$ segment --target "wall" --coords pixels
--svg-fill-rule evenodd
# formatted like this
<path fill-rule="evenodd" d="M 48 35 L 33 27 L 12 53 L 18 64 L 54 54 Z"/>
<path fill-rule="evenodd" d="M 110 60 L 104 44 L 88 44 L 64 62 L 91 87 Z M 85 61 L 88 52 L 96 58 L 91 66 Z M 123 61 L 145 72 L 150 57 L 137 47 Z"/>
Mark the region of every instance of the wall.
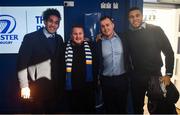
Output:
<path fill-rule="evenodd" d="M 65 21 L 65 36 L 66 42 L 69 38 L 69 35 L 71 26 L 75 23 L 82 24 L 84 25 L 85 20 L 84 19 L 84 14 L 87 13 L 91 13 L 98 12 L 102 14 L 100 15 L 108 15 L 112 16 L 115 21 L 116 27 L 115 27 L 117 32 L 121 32 L 125 31 L 128 27 L 127 15 L 126 14 L 129 7 L 134 6 L 140 6 L 142 9 L 143 0 L 93 0 L 89 1 L 85 0 L 74 0 L 75 6 L 73 7 L 65 7 L 64 9 Z M 19 101 L 19 89 L 16 72 L 16 66 L 17 54 L 0 54 L 0 113 L 21 113 L 23 109 Z M 0 6 L 39 6 L 37 5 L 44 6 L 63 5 L 65 1 L 61 0 L 1 0 L 0 2 Z M 101 9 L 99 4 L 103 2 L 107 2 L 111 3 L 115 2 L 119 3 L 119 8 L 117 9 Z"/>

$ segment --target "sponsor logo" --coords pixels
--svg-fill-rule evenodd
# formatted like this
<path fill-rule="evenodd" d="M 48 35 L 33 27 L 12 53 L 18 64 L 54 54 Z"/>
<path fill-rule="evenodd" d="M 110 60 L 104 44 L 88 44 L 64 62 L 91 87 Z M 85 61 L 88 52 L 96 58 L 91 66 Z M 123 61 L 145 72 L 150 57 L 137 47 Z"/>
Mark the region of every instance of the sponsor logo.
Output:
<path fill-rule="evenodd" d="M 12 44 L 14 40 L 15 41 L 19 40 L 18 39 L 18 35 L 17 34 L 13 34 L 14 29 L 15 31 L 16 25 L 16 21 L 14 17 L 10 15 L 0 15 L 0 44 Z"/>
<path fill-rule="evenodd" d="M 14 17 L 10 15 L 0 15 L 0 32 L 1 34 L 8 33 L 12 33 L 16 27 L 16 21 Z"/>

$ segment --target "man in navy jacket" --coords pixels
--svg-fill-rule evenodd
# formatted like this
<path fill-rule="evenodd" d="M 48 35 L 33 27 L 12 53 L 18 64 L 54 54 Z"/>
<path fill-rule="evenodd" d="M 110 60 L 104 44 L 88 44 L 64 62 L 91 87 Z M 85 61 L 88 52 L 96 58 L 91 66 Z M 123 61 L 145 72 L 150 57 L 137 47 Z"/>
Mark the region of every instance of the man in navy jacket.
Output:
<path fill-rule="evenodd" d="M 19 51 L 18 58 L 17 66 L 18 72 L 18 77 L 20 85 L 21 91 L 21 97 L 24 99 L 31 99 L 32 97 L 33 102 L 33 106 L 31 106 L 35 109 L 31 110 L 35 113 L 51 113 L 55 112 L 55 107 L 59 94 L 62 94 L 64 83 L 63 79 L 64 63 L 64 54 L 63 41 L 61 36 L 56 33 L 56 32 L 59 27 L 59 25 L 61 18 L 59 11 L 55 9 L 47 9 L 47 10 L 43 12 L 43 18 L 45 26 L 45 27 L 42 28 L 34 32 L 25 35 L 21 46 Z"/>

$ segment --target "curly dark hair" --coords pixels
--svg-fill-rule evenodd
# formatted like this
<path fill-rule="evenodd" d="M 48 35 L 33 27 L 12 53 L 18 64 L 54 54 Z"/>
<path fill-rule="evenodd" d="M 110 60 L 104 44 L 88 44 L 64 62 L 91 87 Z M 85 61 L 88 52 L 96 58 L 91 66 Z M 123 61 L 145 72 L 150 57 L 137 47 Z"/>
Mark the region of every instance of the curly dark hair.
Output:
<path fill-rule="evenodd" d="M 54 15 L 57 16 L 61 21 L 61 16 L 59 11 L 56 9 L 52 8 L 48 8 L 48 9 L 44 11 L 42 17 L 43 15 L 43 20 L 46 21 L 48 20 L 50 16 Z"/>

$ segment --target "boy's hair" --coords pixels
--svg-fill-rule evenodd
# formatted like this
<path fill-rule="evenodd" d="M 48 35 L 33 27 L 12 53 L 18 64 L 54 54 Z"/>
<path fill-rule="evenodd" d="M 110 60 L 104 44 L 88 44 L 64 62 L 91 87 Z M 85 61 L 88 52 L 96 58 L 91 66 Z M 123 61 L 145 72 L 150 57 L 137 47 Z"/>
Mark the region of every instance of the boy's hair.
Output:
<path fill-rule="evenodd" d="M 78 24 L 74 24 L 71 29 L 72 29 L 71 32 L 72 34 L 72 30 L 75 28 L 81 28 L 84 32 L 84 27 L 82 25 Z"/>
<path fill-rule="evenodd" d="M 50 16 L 54 15 L 57 16 L 61 21 L 61 16 L 58 10 L 53 8 L 48 8 L 48 9 L 44 11 L 42 17 L 43 15 L 43 20 L 46 21 L 48 20 Z"/>

